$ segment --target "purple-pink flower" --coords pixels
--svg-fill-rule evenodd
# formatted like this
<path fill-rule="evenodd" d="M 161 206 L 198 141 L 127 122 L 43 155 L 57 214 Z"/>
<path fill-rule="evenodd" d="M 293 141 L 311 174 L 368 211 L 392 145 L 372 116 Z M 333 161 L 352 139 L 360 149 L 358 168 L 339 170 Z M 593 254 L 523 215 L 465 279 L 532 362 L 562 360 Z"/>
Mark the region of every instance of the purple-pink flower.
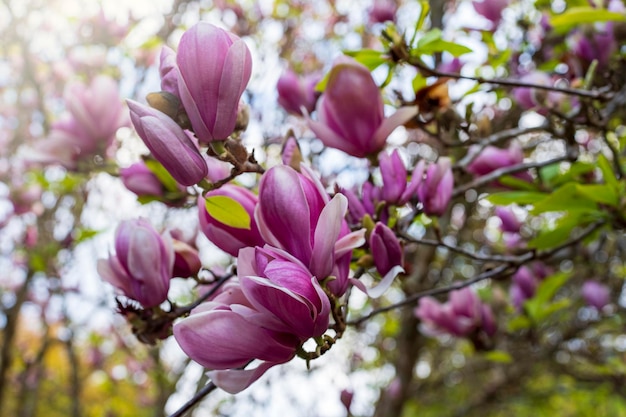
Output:
<path fill-rule="evenodd" d="M 410 181 L 407 180 L 408 173 L 397 149 L 390 154 L 382 151 L 379 155 L 379 164 L 383 185 L 380 190 L 381 199 L 390 204 L 399 205 L 403 205 L 407 203 L 411 197 L 413 197 L 419 186 L 422 181 L 424 170 L 424 160 L 420 161 L 414 168 Z"/>
<path fill-rule="evenodd" d="M 301 165 L 302 173 L 296 171 L 289 166 L 274 166 L 264 174 L 259 184 L 259 202 L 255 215 L 261 234 L 268 244 L 284 250 L 306 265 L 314 276 L 321 281 L 330 276 L 335 278 L 326 285 L 335 295 L 341 295 L 347 290 L 349 266 L 352 249 L 364 244 L 364 230 L 350 233 L 344 217 L 347 210 L 347 198 L 341 194 L 336 194 L 331 200 L 315 175 L 308 167 Z"/>
<path fill-rule="evenodd" d="M 423 206 L 424 212 L 429 215 L 441 216 L 446 212 L 451 199 L 454 185 L 454 180 L 451 168 L 451 162 L 449 158 L 443 157 L 438 160 L 437 163 L 431 164 L 427 169 L 425 178 L 419 184 L 417 188 L 418 197 Z"/>
<path fill-rule="evenodd" d="M 368 17 L 370 23 L 383 23 L 387 21 L 395 22 L 395 15 L 397 11 L 397 6 L 393 0 L 374 0 L 373 4 L 368 10 Z"/>
<path fill-rule="evenodd" d="M 207 176 L 208 172 L 207 163 L 196 145 L 183 129 L 169 117 L 160 111 L 131 100 L 127 100 L 131 115 L 131 119 L 138 134 L 154 156 L 180 184 L 188 186 L 196 184 Z"/>
<path fill-rule="evenodd" d="M 254 212 L 258 202 L 258 198 L 255 194 L 243 187 L 232 184 L 225 184 L 219 188 L 206 193 L 205 197 L 220 196 L 229 197 L 241 205 L 248 214 L 250 218 L 250 228 L 238 228 L 227 225 L 212 217 L 207 210 L 204 198 L 199 198 L 198 202 L 199 218 L 201 230 L 205 234 L 207 238 L 219 248 L 233 256 L 237 256 L 241 248 L 252 246 L 263 246 L 265 242 L 262 237 L 257 226 L 257 222 L 254 217 Z"/>
<path fill-rule="evenodd" d="M 28 158 L 34 161 L 46 163 L 57 163 L 69 169 L 77 169 L 80 161 L 90 161 L 96 155 L 108 157 L 114 145 L 115 135 L 118 129 L 128 123 L 127 116 L 123 110 L 117 86 L 114 80 L 106 76 L 101 75 L 93 79 L 89 85 L 85 85 L 79 82 L 72 83 L 66 89 L 64 97 L 68 113 L 65 117 L 53 123 L 50 135 L 47 139 L 39 143 Z"/>
<path fill-rule="evenodd" d="M 481 150 L 480 152 L 467 167 L 467 171 L 477 177 L 488 174 L 498 169 L 523 164 L 524 156 L 521 146 L 514 141 L 507 149 L 503 149 L 492 146 L 488 146 Z M 522 171 L 511 175 L 526 181 L 532 181 L 532 178 L 528 172 Z M 470 148 L 470 152 L 475 152 L 475 149 Z"/>
<path fill-rule="evenodd" d="M 610 289 L 605 285 L 597 281 L 593 280 L 587 280 L 583 285 L 581 291 L 583 298 L 588 305 L 593 307 L 600 311 L 605 306 L 610 302 Z"/>
<path fill-rule="evenodd" d="M 502 17 L 502 11 L 507 7 L 510 0 L 483 0 L 479 1 L 473 0 L 472 4 L 477 13 L 484 17 L 492 23 L 492 28 L 495 29 L 498 25 Z"/>
<path fill-rule="evenodd" d="M 314 90 L 321 77 L 316 74 L 309 75 L 304 77 L 300 77 L 291 70 L 287 69 L 279 79 L 276 87 L 278 94 L 278 102 L 287 112 L 298 115 L 303 115 L 302 109 L 306 110 L 310 114 L 315 108 L 319 93 Z"/>
<path fill-rule="evenodd" d="M 329 324 L 330 302 L 317 280 L 303 264 L 284 252 L 268 247 L 264 249 L 259 247 L 241 249 L 238 260 L 238 281 L 232 281 L 224 286 L 218 295 L 194 309 L 189 317 L 174 325 L 174 336 L 187 355 L 200 364 L 212 370 L 209 375 L 217 386 L 231 393 L 240 392 L 259 378 L 270 367 L 291 360 L 302 343 L 312 337 L 320 337 L 327 329 Z M 239 370 L 234 368 L 243 367 L 254 359 L 262 361 L 256 369 Z"/>
<path fill-rule="evenodd" d="M 403 250 L 394 232 L 386 225 L 378 221 L 370 234 L 369 243 L 370 249 L 376 268 L 380 275 L 384 276 L 396 266 L 403 267 Z"/>
<path fill-rule="evenodd" d="M 496 216 L 500 219 L 501 223 L 501 230 L 504 232 L 515 233 L 519 233 L 522 225 L 513 211 L 510 207 L 503 207 L 499 206 L 495 208 L 495 212 Z"/>
<path fill-rule="evenodd" d="M 466 287 L 462 289 L 450 292 L 448 301 L 442 304 L 432 297 L 424 297 L 420 299 L 418 306 L 415 310 L 415 314 L 422 322 L 421 328 L 426 334 L 433 335 L 449 334 L 459 337 L 470 336 L 478 331 L 484 331 L 488 336 L 492 336 L 496 330 L 496 324 L 490 307 L 482 303 L 474 291 Z"/>
<path fill-rule="evenodd" d="M 384 148 L 387 138 L 395 128 L 405 123 L 417 114 L 417 107 L 406 107 L 398 110 L 388 118 L 384 118 L 383 98 L 368 69 L 353 59 L 344 56 L 337 59 L 330 72 L 325 90 L 317 104 L 317 121 L 309 120 L 309 127 L 326 146 L 336 148 L 356 157 L 365 157 L 372 154 L 376 154 Z"/>
<path fill-rule="evenodd" d="M 146 196 L 163 197 L 165 190 L 164 186 L 154 173 L 149 169 L 143 161 L 142 161 L 125 168 L 120 169 L 120 178 L 127 189 L 139 196 Z"/>
<path fill-rule="evenodd" d="M 121 222 L 115 233 L 115 254 L 110 255 L 108 259 L 99 259 L 98 264 L 98 271 L 102 278 L 114 286 L 125 296 L 138 302 L 145 308 L 154 307 L 166 300 L 174 263 L 174 251 L 169 233 L 161 236 L 145 218 Z"/>
<path fill-rule="evenodd" d="M 218 140 L 223 140 L 233 133 L 236 124 L 239 102 L 251 76 L 252 62 L 250 53 L 244 41 L 233 34 L 208 23 L 200 22 L 185 32 L 180 41 L 177 54 L 178 78 L 177 84 L 181 101 L 200 143 L 205 144 Z"/>

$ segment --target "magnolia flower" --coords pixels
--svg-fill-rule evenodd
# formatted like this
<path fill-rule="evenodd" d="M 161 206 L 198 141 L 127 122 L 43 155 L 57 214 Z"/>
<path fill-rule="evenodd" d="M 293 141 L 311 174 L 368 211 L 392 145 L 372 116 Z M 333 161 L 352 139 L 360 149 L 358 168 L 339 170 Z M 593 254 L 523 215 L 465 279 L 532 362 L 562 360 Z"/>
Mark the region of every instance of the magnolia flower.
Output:
<path fill-rule="evenodd" d="M 413 196 L 421 183 L 424 170 L 424 160 L 420 161 L 416 166 L 412 174 L 410 182 L 407 179 L 407 171 L 398 151 L 394 150 L 390 155 L 385 152 L 379 153 L 379 163 L 383 184 L 380 190 L 381 198 L 388 203 L 396 205 L 402 205 L 407 203 L 409 199 Z"/>
<path fill-rule="evenodd" d="M 208 239 L 218 247 L 233 256 L 237 256 L 240 249 L 249 246 L 261 246 L 265 243 L 259 232 L 256 221 L 254 217 L 254 212 L 259 198 L 253 193 L 243 187 L 231 184 L 225 184 L 219 188 L 206 193 L 205 197 L 222 196 L 233 199 L 238 204 L 247 212 L 250 218 L 250 228 L 240 228 L 234 227 L 224 224 L 210 215 L 206 207 L 204 198 L 199 198 L 198 203 L 200 225 L 201 229 Z"/>
<path fill-rule="evenodd" d="M 161 79 L 161 90 L 172 94 L 177 97 L 179 97 L 178 80 L 178 73 L 176 59 L 176 53 L 170 48 L 166 46 L 161 49 L 159 71 Z"/>
<path fill-rule="evenodd" d="M 172 238 L 172 244 L 175 256 L 174 261 L 172 276 L 184 278 L 195 276 L 200 271 L 202 264 L 199 255 L 198 249 L 191 245 L 183 241 Z"/>
<path fill-rule="evenodd" d="M 389 227 L 379 221 L 370 234 L 369 243 L 371 253 L 374 259 L 374 263 L 379 274 L 385 276 L 394 266 L 403 266 L 403 251 L 400 243 L 394 233 Z"/>
<path fill-rule="evenodd" d="M 542 264 L 534 264 L 530 266 L 524 265 L 518 269 L 512 278 L 512 283 L 510 287 L 510 296 L 513 304 L 517 310 L 521 310 L 525 301 L 531 298 L 535 295 L 536 289 L 539 284 L 548 274 L 548 272 Z"/>
<path fill-rule="evenodd" d="M 128 122 L 121 103 L 117 86 L 114 80 L 106 76 L 101 75 L 93 79 L 89 86 L 78 82 L 68 85 L 65 91 L 64 98 L 68 113 L 65 117 L 53 123 L 50 135 L 47 139 L 37 144 L 36 149 L 28 157 L 32 161 L 47 163 L 58 163 L 69 169 L 77 169 L 80 161 L 88 161 L 96 155 L 107 156 L 112 150 L 117 130 Z"/>
<path fill-rule="evenodd" d="M 501 221 L 501 230 L 504 232 L 515 233 L 519 233 L 521 228 L 522 224 L 517 218 L 517 217 L 511 208 L 499 206 L 495 208 L 495 213 Z"/>
<path fill-rule="evenodd" d="M 178 88 L 181 101 L 199 141 L 204 144 L 218 140 L 224 140 L 234 131 L 237 118 L 237 112 L 240 99 L 251 76 L 252 62 L 250 53 L 244 41 L 233 34 L 208 23 L 200 22 L 185 32 L 180 41 L 176 60 L 178 67 Z"/>
<path fill-rule="evenodd" d="M 452 291 L 449 295 L 449 299 L 446 303 L 442 304 L 432 297 L 424 297 L 420 299 L 418 306 L 415 310 L 415 314 L 422 322 L 421 330 L 428 334 L 432 335 L 449 334 L 459 337 L 469 336 L 478 331 L 484 331 L 488 336 L 492 336 L 496 330 L 496 324 L 490 307 L 482 303 L 476 294 L 467 287 L 460 290 Z"/>
<path fill-rule="evenodd" d="M 286 251 L 304 264 L 318 280 L 323 280 L 330 276 L 336 278 L 328 283 L 328 288 L 337 295 L 341 295 L 347 290 L 349 266 L 352 249 L 362 245 L 364 241 L 364 230 L 350 233 L 344 217 L 347 210 L 347 198 L 341 194 L 336 194 L 331 200 L 319 181 L 307 166 L 301 164 L 302 174 L 287 166 L 276 166 L 267 171 L 261 179 L 259 187 L 259 203 L 254 214 L 261 234 L 268 244 Z"/>
<path fill-rule="evenodd" d="M 123 295 L 138 302 L 144 307 L 148 308 L 157 306 L 167 298 L 174 261 L 174 251 L 169 233 L 161 237 L 146 219 L 142 219 L 123 221 L 118 227 L 115 234 L 115 255 L 110 255 L 109 259 L 99 259 L 98 264 L 98 271 L 102 278 L 117 288 Z"/>
<path fill-rule="evenodd" d="M 467 167 L 468 172 L 476 176 L 480 176 L 488 174 L 498 169 L 522 164 L 524 159 L 524 155 L 521 147 L 514 141 L 507 149 L 503 149 L 492 146 L 488 146 L 481 150 L 479 154 L 472 161 Z M 529 173 L 524 171 L 512 174 L 513 176 L 526 181 L 533 181 Z"/>
<path fill-rule="evenodd" d="M 131 113 L 131 119 L 137 132 L 152 154 L 180 184 L 188 186 L 196 184 L 207 176 L 208 170 L 207 164 L 196 145 L 180 126 L 164 113 L 131 100 L 127 100 Z"/>
<path fill-rule="evenodd" d="M 477 13 L 484 17 L 492 23 L 492 28 L 497 27 L 500 22 L 502 15 L 502 11 L 507 7 L 510 0 L 483 0 L 479 1 L 473 0 L 472 4 Z"/>
<path fill-rule="evenodd" d="M 262 376 L 265 371 L 275 365 L 290 361 L 297 350 L 308 338 L 321 336 L 327 329 L 329 324 L 330 302 L 318 282 L 303 264 L 284 252 L 270 248 L 245 248 L 240 251 L 238 262 L 238 280 L 225 285 L 217 296 L 193 310 L 190 316 L 174 325 L 174 335 L 184 352 L 198 363 L 212 370 L 209 375 L 217 386 L 231 393 L 240 392 Z M 258 368 L 243 370 L 233 369 L 245 366 L 254 359 L 262 361 Z"/>
<path fill-rule="evenodd" d="M 583 298 L 588 305 L 593 307 L 600 311 L 605 306 L 610 302 L 610 290 L 607 286 L 602 284 L 597 281 L 591 280 L 587 280 L 583 285 L 581 291 Z"/>
<path fill-rule="evenodd" d="M 417 188 L 417 193 L 420 201 L 423 205 L 424 212 L 428 215 L 442 216 L 445 213 L 451 199 L 454 185 L 454 180 L 451 168 L 451 162 L 449 158 L 440 158 L 437 163 L 430 165 L 427 170 L 425 178 L 419 184 Z"/>
<path fill-rule="evenodd" d="M 374 4 L 368 9 L 368 17 L 370 23 L 383 23 L 387 21 L 393 22 L 395 19 L 395 15 L 397 11 L 397 6 L 394 1 L 390 0 L 374 0 Z"/>
<path fill-rule="evenodd" d="M 355 157 L 364 157 L 377 153 L 384 148 L 387 138 L 395 128 L 405 123 L 417 114 L 417 107 L 407 107 L 399 109 L 389 118 L 384 118 L 383 98 L 368 69 L 353 59 L 344 56 L 337 59 L 330 72 L 325 90 L 317 104 L 317 121 L 309 120 L 309 126 L 322 142 L 327 146 L 339 149 Z"/>
<path fill-rule="evenodd" d="M 284 74 L 279 79 L 276 87 L 278 94 L 278 102 L 284 109 L 290 113 L 303 116 L 302 107 L 310 114 L 315 108 L 319 93 L 314 90 L 321 77 L 315 74 L 300 78 L 297 74 L 290 70 L 286 70 Z"/>
<path fill-rule="evenodd" d="M 125 187 L 132 192 L 139 196 L 148 196 L 163 197 L 165 192 L 164 186 L 154 173 L 148 168 L 144 162 L 138 162 L 128 167 L 120 169 L 120 177 Z"/>

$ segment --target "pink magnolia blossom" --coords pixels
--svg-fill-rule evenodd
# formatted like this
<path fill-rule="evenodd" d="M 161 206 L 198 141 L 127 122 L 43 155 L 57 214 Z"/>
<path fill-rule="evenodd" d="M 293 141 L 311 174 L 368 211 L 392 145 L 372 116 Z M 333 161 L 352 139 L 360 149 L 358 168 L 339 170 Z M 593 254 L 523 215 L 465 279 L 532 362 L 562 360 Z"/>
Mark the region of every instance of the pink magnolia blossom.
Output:
<path fill-rule="evenodd" d="M 328 283 L 328 288 L 337 295 L 341 295 L 347 290 L 349 266 L 352 249 L 362 245 L 364 241 L 364 230 L 350 233 L 347 223 L 344 218 L 347 210 L 347 198 L 341 194 L 336 194 L 331 200 L 317 178 L 308 167 L 302 165 L 302 174 L 287 166 L 274 166 L 264 174 L 259 184 L 259 204 L 255 212 L 255 216 L 261 235 L 268 244 L 286 251 L 302 262 L 319 281 L 333 275 L 335 279 Z"/>
<path fill-rule="evenodd" d="M 218 196 L 223 196 L 231 198 L 241 205 L 250 217 L 250 229 L 238 228 L 223 224 L 209 214 L 206 207 L 204 198 L 199 198 L 198 202 L 199 218 L 201 230 L 209 240 L 219 248 L 233 256 L 237 256 L 240 249 L 246 247 L 263 246 L 265 243 L 260 233 L 254 216 L 254 212 L 259 198 L 253 193 L 243 187 L 232 184 L 226 184 L 221 187 L 207 193 L 205 197 Z"/>
<path fill-rule="evenodd" d="M 127 189 L 139 196 L 149 196 L 162 197 L 165 192 L 164 186 L 154 173 L 149 169 L 143 161 L 142 161 L 125 168 L 120 169 L 120 178 Z"/>
<path fill-rule="evenodd" d="M 473 0 L 472 4 L 477 13 L 484 17 L 492 23 L 492 28 L 497 27 L 502 17 L 502 12 L 509 4 L 510 0 L 480 0 L 482 1 Z"/>
<path fill-rule="evenodd" d="M 213 141 L 226 139 L 234 131 L 237 119 L 237 112 L 240 99 L 251 76 L 252 62 L 250 53 L 244 41 L 233 34 L 208 23 L 200 22 L 185 32 L 180 41 L 176 60 L 178 67 L 178 88 L 181 101 L 196 135 L 201 143 L 205 144 Z"/>
<path fill-rule="evenodd" d="M 180 96 L 178 86 L 178 72 L 176 60 L 176 52 L 166 46 L 164 46 L 161 51 L 160 58 L 159 71 L 161 79 L 161 90 L 170 93 L 179 98 Z"/>
<path fill-rule="evenodd" d="M 495 213 L 501 222 L 501 230 L 505 232 L 514 233 L 519 233 L 522 225 L 513 211 L 510 207 L 503 207 L 499 206 L 495 208 Z"/>
<path fill-rule="evenodd" d="M 605 285 L 597 281 L 591 280 L 587 280 L 583 285 L 581 291 L 583 298 L 587 304 L 599 310 L 600 310 L 610 302 L 610 289 Z"/>
<path fill-rule="evenodd" d="M 174 260 L 172 276 L 175 277 L 187 278 L 195 275 L 200 271 L 202 264 L 199 256 L 199 252 L 197 248 L 183 241 L 172 238 L 172 244 L 174 252 Z"/>
<path fill-rule="evenodd" d="M 287 362 L 294 357 L 297 349 L 309 338 L 321 336 L 327 329 L 329 324 L 330 302 L 317 280 L 302 263 L 282 251 L 270 248 L 263 249 L 258 247 L 241 249 L 238 260 L 238 281 L 233 281 L 225 285 L 217 296 L 193 310 L 190 316 L 174 325 L 174 336 L 187 355 L 200 364 L 212 370 L 209 375 L 217 386 L 231 393 L 240 392 L 262 376 L 265 371 L 275 365 Z M 246 365 L 255 358 L 262 363 L 256 368 L 244 370 L 233 369 Z"/>
<path fill-rule="evenodd" d="M 383 105 L 383 98 L 368 69 L 353 59 L 344 56 L 337 59 L 330 72 L 325 90 L 317 104 L 317 121 L 309 120 L 309 126 L 322 142 L 327 146 L 339 149 L 355 157 L 364 157 L 377 153 L 383 149 L 387 138 L 395 128 L 405 123 L 417 114 L 417 107 L 406 107 L 398 110 L 391 116 L 385 119 Z"/>
<path fill-rule="evenodd" d="M 373 4 L 368 10 L 368 17 L 370 23 L 383 23 L 387 21 L 395 22 L 395 15 L 397 11 L 397 6 L 393 0 L 374 0 Z"/>
<path fill-rule="evenodd" d="M 278 94 L 278 102 L 287 112 L 297 115 L 303 115 L 302 108 L 306 110 L 310 114 L 315 108 L 319 93 L 314 90 L 321 77 L 316 74 L 309 75 L 304 77 L 300 77 L 288 68 L 279 79 L 276 87 Z"/>
<path fill-rule="evenodd" d="M 131 119 L 137 132 L 152 154 L 180 184 L 188 186 L 196 184 L 207 176 L 208 172 L 207 163 L 196 145 L 180 126 L 164 113 L 131 100 L 127 100 L 131 115 Z"/>
<path fill-rule="evenodd" d="M 422 180 L 424 169 L 424 160 L 420 161 L 415 167 L 411 176 L 411 180 L 407 182 L 407 171 L 398 151 L 394 150 L 390 155 L 385 152 L 379 153 L 379 162 L 380 170 L 383 182 L 380 192 L 382 200 L 395 205 L 402 205 L 407 203 L 417 190 Z"/>
<path fill-rule="evenodd" d="M 147 220 L 143 219 L 123 221 L 118 227 L 115 234 L 115 254 L 110 255 L 108 259 L 99 259 L 98 264 L 98 271 L 102 278 L 114 286 L 125 296 L 138 302 L 144 307 L 154 307 L 166 300 L 174 263 L 174 252 L 169 234 L 159 235 Z"/>
<path fill-rule="evenodd" d="M 394 232 L 386 225 L 378 221 L 370 235 L 369 242 L 370 250 L 373 257 L 376 268 L 380 275 L 384 276 L 396 266 L 402 267 L 403 263 L 403 250 Z"/>
<path fill-rule="evenodd" d="M 93 79 L 89 85 L 85 85 L 79 82 L 72 83 L 66 88 L 64 97 L 68 113 L 61 119 L 53 123 L 50 135 L 47 139 L 39 143 L 28 159 L 38 162 L 53 164 L 59 164 L 69 169 L 78 169 L 80 161 L 89 161 L 96 155 L 107 157 L 113 149 L 115 136 L 118 129 L 128 123 L 115 81 L 109 77 L 101 75 Z"/>
<path fill-rule="evenodd" d="M 454 185 L 454 180 L 451 168 L 451 163 L 450 159 L 445 157 L 439 159 L 437 163 L 430 165 L 427 170 L 425 178 L 419 184 L 417 190 L 418 197 L 423 206 L 424 212 L 429 215 L 441 216 L 446 212 L 451 199 Z"/>
<path fill-rule="evenodd" d="M 514 141 L 507 149 L 503 149 L 492 146 L 488 146 L 481 150 L 480 152 L 467 167 L 467 171 L 477 177 L 488 174 L 498 169 L 522 164 L 524 160 L 524 155 L 521 146 Z M 526 181 L 532 181 L 532 178 L 528 172 L 518 172 L 512 175 Z"/>
<path fill-rule="evenodd" d="M 449 334 L 459 337 L 469 336 L 481 330 L 491 337 L 496 332 L 496 326 L 491 309 L 488 305 L 482 303 L 474 291 L 467 287 L 460 290 L 452 291 L 447 302 L 442 304 L 432 297 L 424 297 L 420 299 L 419 304 L 415 311 L 416 316 L 422 321 L 422 330 L 426 333 L 432 335 Z"/>

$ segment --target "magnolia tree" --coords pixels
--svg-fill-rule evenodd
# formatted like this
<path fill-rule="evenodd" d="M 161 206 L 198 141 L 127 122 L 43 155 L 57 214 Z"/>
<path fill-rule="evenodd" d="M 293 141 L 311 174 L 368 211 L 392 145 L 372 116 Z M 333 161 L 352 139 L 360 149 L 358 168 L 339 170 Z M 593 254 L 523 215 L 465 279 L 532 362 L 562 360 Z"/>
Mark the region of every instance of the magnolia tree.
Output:
<path fill-rule="evenodd" d="M 122 24 L 102 11 L 73 29 L 84 37 L 60 38 L 54 54 L 36 55 L 38 44 L 19 28 L 30 16 L 10 0 L 4 6 L 12 17 L 3 26 L 7 40 L 7 94 L 23 106 L 6 105 L 0 117 L 5 198 L 11 204 L 4 217 L 2 299 L 3 327 L 0 363 L 0 408 L 2 415 L 90 414 L 92 404 L 113 415 L 184 415 L 194 409 L 249 415 L 250 403 L 266 412 L 302 413 L 301 402 L 311 415 L 454 416 L 558 413 L 612 415 L 626 412 L 622 287 L 624 277 L 626 105 L 625 70 L 626 8 L 622 1 L 376 1 L 371 2 L 175 2 L 151 32 L 134 11 Z M 291 408 L 261 396 L 282 383 L 280 393 L 297 403 Z M 83 283 L 95 270 L 108 286 Z M 50 379 L 58 378 L 64 400 L 56 399 Z M 88 55 L 71 61 L 76 50 Z"/>

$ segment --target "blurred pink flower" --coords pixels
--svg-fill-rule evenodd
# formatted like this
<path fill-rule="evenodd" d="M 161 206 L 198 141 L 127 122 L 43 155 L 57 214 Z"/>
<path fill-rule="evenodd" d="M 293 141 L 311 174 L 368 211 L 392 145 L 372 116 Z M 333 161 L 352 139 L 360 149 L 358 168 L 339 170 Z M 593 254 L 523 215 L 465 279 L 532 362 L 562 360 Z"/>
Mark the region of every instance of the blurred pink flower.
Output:
<path fill-rule="evenodd" d="M 314 74 L 303 77 L 300 77 L 288 68 L 279 79 L 276 87 L 278 94 L 278 102 L 284 109 L 290 113 L 298 115 L 303 115 L 302 108 L 306 110 L 310 114 L 315 108 L 319 93 L 315 91 L 315 87 L 320 80 L 321 76 Z"/>
<path fill-rule="evenodd" d="M 489 336 L 494 336 L 496 329 L 496 324 L 490 307 L 482 303 L 476 294 L 469 287 L 450 292 L 448 301 L 442 304 L 432 297 L 424 297 L 419 300 L 418 306 L 415 310 L 415 314 L 422 322 L 421 329 L 427 334 L 432 335 L 449 334 L 459 337 L 469 336 L 478 331 L 483 331 Z"/>
<path fill-rule="evenodd" d="M 170 235 L 166 234 L 161 237 L 146 219 L 136 219 L 122 222 L 118 227 L 115 234 L 115 254 L 98 261 L 98 271 L 102 278 L 114 286 L 125 296 L 138 302 L 144 307 L 154 307 L 166 300 L 174 263 L 174 253 Z"/>
<path fill-rule="evenodd" d="M 81 83 L 71 83 L 66 89 L 64 97 L 68 113 L 65 117 L 53 123 L 50 135 L 47 139 L 39 142 L 28 159 L 35 162 L 40 162 L 48 164 L 59 164 L 69 169 L 77 169 L 81 161 L 92 162 L 92 158 L 98 155 L 104 158 L 110 157 L 114 146 L 115 134 L 119 128 L 128 124 L 128 119 L 120 99 L 117 86 L 114 80 L 106 76 L 101 75 L 93 79 L 91 83 L 87 86 Z"/>
<path fill-rule="evenodd" d="M 597 281 L 593 280 L 587 280 L 583 285 L 581 291 L 583 298 L 587 304 L 595 308 L 600 311 L 605 306 L 610 302 L 610 289 L 605 285 Z"/>
<path fill-rule="evenodd" d="M 425 178 L 420 182 L 417 188 L 418 197 L 423 206 L 424 212 L 429 215 L 441 216 L 446 212 L 451 199 L 454 185 L 454 181 L 450 159 L 446 157 L 442 157 L 437 162 L 430 165 L 427 170 Z"/>

